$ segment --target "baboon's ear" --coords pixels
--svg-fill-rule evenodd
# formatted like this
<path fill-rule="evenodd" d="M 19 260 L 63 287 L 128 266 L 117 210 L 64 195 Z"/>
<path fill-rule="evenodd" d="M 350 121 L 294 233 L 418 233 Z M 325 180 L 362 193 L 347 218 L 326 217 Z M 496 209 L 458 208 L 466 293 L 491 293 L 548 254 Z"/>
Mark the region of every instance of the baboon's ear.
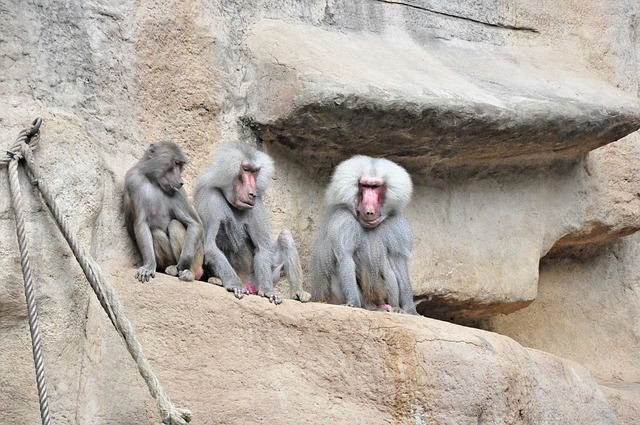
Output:
<path fill-rule="evenodd" d="M 150 144 L 146 152 L 146 156 L 144 157 L 147 159 L 151 159 L 153 156 L 156 150 L 156 145 L 152 143 L 153 144 Z"/>

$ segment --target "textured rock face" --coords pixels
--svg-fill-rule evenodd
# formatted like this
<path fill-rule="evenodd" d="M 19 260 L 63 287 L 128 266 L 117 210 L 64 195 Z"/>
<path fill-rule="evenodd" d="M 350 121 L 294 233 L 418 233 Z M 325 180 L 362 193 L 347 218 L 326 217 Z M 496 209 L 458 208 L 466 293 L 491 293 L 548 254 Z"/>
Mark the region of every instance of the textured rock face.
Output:
<path fill-rule="evenodd" d="M 564 161 L 571 162 L 595 148 L 625 136 L 640 127 L 640 104 L 638 100 L 593 75 L 577 61 L 550 49 L 485 46 L 479 50 L 476 43 L 437 39 L 420 44 L 393 26 L 385 34 L 340 33 L 307 25 L 288 25 L 270 20 L 255 25 L 247 42 L 256 61 L 258 87 L 266 94 L 252 105 L 248 116 L 263 142 L 284 144 L 297 159 L 318 168 L 329 168 L 341 159 L 360 152 L 389 157 L 406 165 L 417 180 L 450 177 L 503 174 L 512 169 Z"/>
<path fill-rule="evenodd" d="M 616 241 L 611 248 L 591 258 L 588 263 L 578 259 L 545 260 L 541 265 L 539 294 L 536 300 L 527 308 L 512 315 L 492 319 L 489 329 L 513 337 L 526 346 L 537 348 L 583 364 L 602 382 L 640 382 L 640 372 L 636 354 L 640 348 L 640 329 L 635 319 L 640 313 L 640 282 L 638 269 L 625 263 L 624 258 L 638 258 L 638 234 Z"/>
<path fill-rule="evenodd" d="M 36 115 L 45 118 L 37 158 L 73 228 L 117 286 L 156 371 L 174 401 L 195 411 L 197 423 L 283 423 L 354 422 L 463 423 L 633 423 L 640 414 L 637 363 L 638 339 L 637 236 L 615 240 L 639 229 L 638 133 L 604 146 L 638 127 L 638 2 L 591 0 L 569 8 L 555 2 L 483 1 L 466 4 L 432 1 L 173 2 L 76 2 L 4 2 L 0 8 L 0 136 L 7 147 Z M 407 215 L 416 236 L 411 272 L 420 312 L 437 318 L 477 323 L 552 355 L 526 348 L 505 337 L 430 320 L 287 302 L 278 309 L 255 297 L 238 302 L 221 290 L 201 285 L 182 285 L 163 276 L 150 285 L 135 285 L 132 276 L 137 254 L 123 227 L 121 200 L 124 175 L 150 142 L 171 138 L 183 147 L 192 160 L 184 176 L 189 187 L 211 158 L 213 147 L 225 139 L 256 137 L 274 158 L 278 170 L 266 195 L 275 226 L 292 228 L 305 267 L 330 166 L 354 152 L 391 156 L 412 172 L 417 187 Z M 157 419 L 155 408 L 122 345 L 99 308 L 38 196 L 22 175 L 52 409 L 56 423 L 151 423 Z M 9 423 L 37 423 L 37 403 L 8 185 L 0 184 L 0 338 L 0 410 Z M 608 385 L 597 385 L 589 373 Z"/>
<path fill-rule="evenodd" d="M 413 210 L 417 257 L 412 266 L 415 294 L 422 299 L 420 311 L 433 317 L 472 320 L 521 309 L 536 298 L 539 260 L 554 246 L 556 252 L 581 251 L 635 231 L 639 227 L 636 217 L 614 208 L 603 214 L 600 199 L 610 191 L 590 176 L 591 168 L 599 168 L 597 160 L 582 162 L 587 152 L 629 134 L 640 126 L 638 99 L 594 74 L 574 50 L 560 47 L 539 28 L 498 23 L 512 21 L 507 10 L 487 21 L 486 11 L 441 11 L 445 6 L 375 2 L 335 2 L 323 20 L 316 15 L 316 25 L 284 23 L 269 16 L 248 28 L 247 44 L 256 93 L 244 116 L 263 143 L 279 154 L 303 164 L 304 168 L 325 177 L 337 162 L 355 153 L 386 156 L 408 168 L 418 186 Z M 453 34 L 443 35 L 441 18 L 454 21 L 493 30 L 470 32 L 454 24 Z M 433 15 L 432 26 L 414 28 L 408 23 Z M 378 28 L 368 20 L 375 15 L 387 23 Z M 630 165 L 621 164 L 623 174 Z"/>
<path fill-rule="evenodd" d="M 608 395 L 581 366 L 536 350 L 527 349 L 506 337 L 428 319 L 394 314 L 379 314 L 337 306 L 305 305 L 291 300 L 278 307 L 256 296 L 238 300 L 221 288 L 199 283 L 182 283 L 165 276 L 158 277 L 153 285 L 132 285 L 127 281 L 135 269 L 124 269 L 111 279 L 120 283 L 118 288 L 153 364 L 176 405 L 189 407 L 193 411 L 195 423 L 310 423 L 542 423 L 593 424 L 623 422 L 631 418 L 616 415 L 609 398 L 625 394 L 618 390 Z M 144 423 L 154 404 L 148 399 L 119 399 L 118 417 L 114 417 L 110 388 L 125 386 L 137 395 L 145 394 L 146 390 L 103 313 L 94 318 L 102 339 L 89 338 L 94 359 L 88 379 L 85 406 L 79 417 L 79 423 L 119 424 Z M 614 405 L 622 409 L 635 404 L 621 402 Z"/>

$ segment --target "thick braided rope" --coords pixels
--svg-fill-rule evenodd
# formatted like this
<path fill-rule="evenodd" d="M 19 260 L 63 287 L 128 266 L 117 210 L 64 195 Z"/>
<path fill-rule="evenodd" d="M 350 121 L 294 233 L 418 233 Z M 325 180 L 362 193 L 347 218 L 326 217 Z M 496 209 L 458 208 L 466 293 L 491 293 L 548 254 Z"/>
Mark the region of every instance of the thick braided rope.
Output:
<path fill-rule="evenodd" d="M 102 306 L 116 329 L 122 337 L 129 352 L 136 363 L 140 374 L 144 379 L 152 396 L 156 399 L 157 405 L 164 424 L 171 425 L 186 425 L 191 419 L 191 414 L 189 410 L 176 408 L 165 394 L 159 381 L 154 374 L 130 323 L 124 313 L 115 292 L 104 279 L 99 267 L 86 252 L 69 229 L 67 222 L 51 194 L 36 165 L 29 145 L 22 143 L 19 150 L 25 160 L 27 172 L 38 187 L 45 202 L 55 219 L 56 223 L 66 240 Z"/>
<path fill-rule="evenodd" d="M 22 158 L 21 150 L 27 139 L 29 144 L 32 148 L 35 148 L 39 142 L 39 128 L 42 120 L 38 117 L 31 125 L 20 132 L 14 144 L 7 152 L 8 155 L 0 156 L 0 167 L 7 165 L 13 160 L 16 154 L 20 160 Z"/>
<path fill-rule="evenodd" d="M 18 177 L 18 164 L 21 157 L 16 154 L 10 155 L 9 166 L 9 182 L 13 209 L 15 215 L 17 236 L 20 253 L 28 315 L 28 322 L 31 336 L 33 356 L 34 360 L 41 418 L 43 425 L 50 425 L 51 421 L 49 413 L 48 398 L 46 387 L 45 375 L 38 323 L 37 308 L 35 300 L 33 280 L 31 271 L 29 250 L 26 239 L 25 223 L 24 214 L 22 206 L 22 197 Z M 23 145 L 27 137 L 27 133 L 23 131 L 18 138 Z"/>
<path fill-rule="evenodd" d="M 140 374 L 144 379 L 152 396 L 156 399 L 163 423 L 170 425 L 186 425 L 191 419 L 191 412 L 185 409 L 177 409 L 165 394 L 159 381 L 153 372 L 140 344 L 135 335 L 132 325 L 126 317 L 114 290 L 104 279 L 99 267 L 85 251 L 70 230 L 67 222 L 50 192 L 46 181 L 42 178 L 29 146 L 24 143 L 22 150 L 28 172 L 37 185 L 47 206 L 53 215 L 58 227 L 66 240 L 103 308 L 122 337 L 129 352 L 136 363 Z"/>

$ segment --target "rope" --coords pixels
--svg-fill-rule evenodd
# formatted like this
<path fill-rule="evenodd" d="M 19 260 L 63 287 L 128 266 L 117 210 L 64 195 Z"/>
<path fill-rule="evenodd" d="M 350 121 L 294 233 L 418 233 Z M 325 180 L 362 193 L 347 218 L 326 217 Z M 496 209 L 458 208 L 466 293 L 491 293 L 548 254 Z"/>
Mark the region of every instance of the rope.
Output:
<path fill-rule="evenodd" d="M 146 382 L 150 393 L 156 400 L 163 424 L 170 425 L 185 425 L 191 421 L 191 412 L 186 409 L 176 408 L 165 393 L 159 381 L 153 372 L 140 344 L 135 335 L 132 325 L 126 317 L 114 290 L 104 279 L 99 266 L 86 252 L 69 229 L 66 219 L 60 210 L 45 181 L 42 177 L 34 159 L 31 148 L 27 143 L 23 142 L 19 145 L 19 150 L 14 148 L 14 152 L 20 152 L 24 158 L 27 172 L 38 188 L 47 206 L 55 218 L 57 226 L 62 233 L 83 271 L 93 290 L 111 322 L 123 339 L 129 352 L 136 363 L 139 372 Z"/>
<path fill-rule="evenodd" d="M 22 206 L 22 196 L 18 178 L 18 164 L 21 156 L 12 152 L 8 152 L 8 160 L 1 163 L 9 163 L 9 182 L 11 194 L 12 206 L 15 214 L 17 238 L 20 252 L 28 316 L 28 321 L 32 344 L 32 348 L 35 367 L 41 419 L 43 425 L 50 425 L 51 421 L 49 413 L 48 398 L 46 387 L 45 374 L 37 316 L 37 308 L 34 293 L 34 288 L 30 263 L 29 251 L 26 239 L 25 222 Z M 16 144 L 12 149 L 13 150 L 20 145 L 24 145 L 29 136 L 30 129 L 25 129 L 18 137 Z"/>

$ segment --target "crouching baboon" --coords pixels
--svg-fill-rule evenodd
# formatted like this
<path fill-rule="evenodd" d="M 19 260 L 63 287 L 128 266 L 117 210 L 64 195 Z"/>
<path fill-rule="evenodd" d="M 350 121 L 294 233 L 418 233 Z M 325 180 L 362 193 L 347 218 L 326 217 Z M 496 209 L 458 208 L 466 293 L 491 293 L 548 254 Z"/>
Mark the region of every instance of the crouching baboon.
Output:
<path fill-rule="evenodd" d="M 273 171 L 273 162 L 268 155 L 242 142 L 230 142 L 219 147 L 210 166 L 197 180 L 195 190 L 195 206 L 202 219 L 204 227 L 204 262 L 205 272 L 221 278 L 221 285 L 240 299 L 243 295 L 256 293 L 277 304 L 281 303 L 283 297 L 273 289 L 282 276 L 287 277 L 294 298 L 304 302 L 308 301 L 311 295 L 302 289 L 302 272 L 296 246 L 289 230 L 282 230 L 275 242 L 271 243 L 270 217 L 263 203 L 264 190 Z M 213 283 L 220 283 L 217 278 Z"/>
<path fill-rule="evenodd" d="M 185 281 L 199 279 L 202 274 L 203 252 L 202 241 L 203 227 L 195 209 L 189 200 L 183 185 L 181 173 L 188 160 L 176 143 L 164 141 L 149 146 L 141 160 L 128 171 L 125 178 L 124 199 L 125 220 L 128 231 L 135 240 L 143 258 L 143 264 L 136 273 L 136 278 L 143 283 L 154 277 L 157 269 Z"/>
<path fill-rule="evenodd" d="M 325 195 L 325 215 L 318 228 L 311 255 L 311 270 L 313 283 L 312 300 L 365 308 L 417 314 L 413 298 L 407 263 L 411 251 L 412 235 L 409 225 L 401 214 L 411 197 L 412 191 L 411 178 L 403 168 L 389 160 L 360 156 L 355 156 L 337 165 Z"/>

